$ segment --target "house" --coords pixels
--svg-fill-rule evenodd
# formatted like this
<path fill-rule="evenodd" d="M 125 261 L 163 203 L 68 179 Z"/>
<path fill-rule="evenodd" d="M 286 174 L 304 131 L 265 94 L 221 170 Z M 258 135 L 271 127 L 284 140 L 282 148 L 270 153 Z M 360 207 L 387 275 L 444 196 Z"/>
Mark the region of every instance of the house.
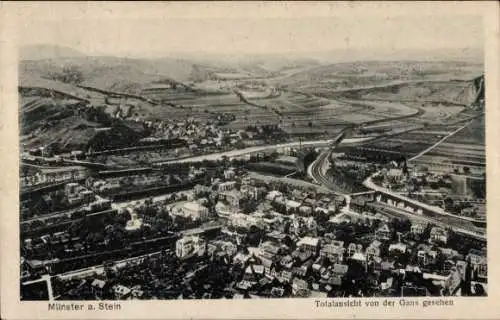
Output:
<path fill-rule="evenodd" d="M 229 191 L 235 188 L 236 184 L 236 181 L 226 181 L 228 182 L 224 182 L 218 185 L 218 191 L 221 192 Z"/>
<path fill-rule="evenodd" d="M 243 197 L 243 195 L 240 191 L 234 190 L 230 190 L 232 191 L 227 191 L 219 193 L 219 199 L 221 200 L 225 200 L 229 205 L 231 207 L 237 210 L 240 206 L 241 201 Z"/>
<path fill-rule="evenodd" d="M 467 256 L 467 260 L 470 261 L 471 266 L 473 271 L 476 272 L 477 270 L 477 277 L 483 279 L 487 279 L 487 262 L 486 251 L 484 250 L 480 251 L 472 248 Z"/>
<path fill-rule="evenodd" d="M 333 266 L 332 270 L 332 274 L 335 276 L 339 276 L 341 277 L 345 275 L 348 271 L 348 265 L 336 263 Z"/>
<path fill-rule="evenodd" d="M 278 275 L 278 279 L 281 283 L 282 282 L 290 283 L 294 277 L 293 272 L 286 270 L 282 270 L 280 274 Z"/>
<path fill-rule="evenodd" d="M 227 180 L 233 179 L 235 176 L 235 171 L 232 169 L 228 169 L 224 171 L 224 178 Z"/>
<path fill-rule="evenodd" d="M 349 258 L 353 261 L 355 261 L 365 266 L 366 268 L 367 264 L 367 256 L 361 252 L 356 252 Z"/>
<path fill-rule="evenodd" d="M 312 213 L 312 207 L 308 206 L 300 206 L 299 209 L 299 214 L 303 216 L 310 216 Z"/>
<path fill-rule="evenodd" d="M 171 212 L 175 215 L 179 215 L 183 216 L 187 218 L 190 218 L 195 221 L 206 221 L 209 217 L 209 212 L 208 208 L 197 202 L 193 201 L 189 202 L 187 202 L 183 204 L 182 208 L 176 212 Z"/>
<path fill-rule="evenodd" d="M 375 231 L 375 236 L 380 240 L 390 240 L 391 238 L 391 231 L 387 224 L 383 224 L 380 228 Z"/>
<path fill-rule="evenodd" d="M 432 243 L 441 243 L 446 244 L 448 240 L 448 233 L 445 229 L 438 227 L 434 227 L 431 229 L 429 242 Z"/>
<path fill-rule="evenodd" d="M 113 293 L 115 297 L 116 300 L 124 300 L 128 298 L 129 298 L 130 295 L 132 290 L 129 288 L 125 286 L 119 284 L 112 286 Z"/>
<path fill-rule="evenodd" d="M 288 213 L 292 213 L 297 212 L 298 209 L 301 205 L 302 204 L 298 202 L 293 200 L 286 200 L 285 202 L 286 210 Z"/>
<path fill-rule="evenodd" d="M 309 286 L 308 283 L 304 280 L 296 278 L 294 278 L 292 282 L 292 294 L 295 295 L 301 295 L 301 293 L 310 291 L 309 290 Z"/>
<path fill-rule="evenodd" d="M 69 180 L 85 179 L 88 175 L 88 171 L 87 168 L 78 166 L 67 166 L 69 167 L 44 168 L 40 170 L 40 175 L 41 183 L 48 183 Z"/>
<path fill-rule="evenodd" d="M 417 223 L 415 223 L 411 225 L 410 232 L 415 235 L 421 235 L 425 230 L 425 226 L 421 224 Z"/>
<path fill-rule="evenodd" d="M 362 246 L 353 242 L 354 243 L 350 243 L 347 249 L 347 256 L 351 257 L 354 253 L 363 251 L 362 250 Z"/>
<path fill-rule="evenodd" d="M 340 195 L 336 195 L 334 198 L 333 203 L 334 201 L 334 206 L 337 208 L 344 206 L 346 201 L 344 196 Z"/>
<path fill-rule="evenodd" d="M 326 245 L 321 248 L 320 252 L 320 256 L 323 257 L 327 258 L 333 263 L 342 263 L 343 261 L 343 255 L 345 251 L 345 249 L 343 246 L 343 242 L 341 241 L 335 241 L 331 243 Z"/>
<path fill-rule="evenodd" d="M 270 191 L 266 196 L 266 200 L 270 201 L 274 201 L 277 197 L 282 197 L 283 194 L 281 192 L 274 190 L 272 191 Z"/>
<path fill-rule="evenodd" d="M 440 247 L 439 250 L 440 252 L 444 257 L 446 259 L 460 258 L 463 259 L 463 258 L 459 253 L 457 250 L 454 250 L 450 248 L 446 248 Z"/>
<path fill-rule="evenodd" d="M 246 264 L 246 263 L 250 258 L 250 256 L 248 255 L 246 255 L 240 252 L 238 252 L 233 258 L 233 264 Z"/>
<path fill-rule="evenodd" d="M 97 300 L 101 300 L 103 297 L 105 288 L 107 283 L 105 281 L 98 279 L 94 279 L 92 283 L 91 284 L 91 290 Z"/>
<path fill-rule="evenodd" d="M 262 190 L 259 188 L 255 186 L 247 185 L 242 185 L 240 189 L 241 194 L 251 199 L 256 200 L 260 200 L 263 194 Z"/>
<path fill-rule="evenodd" d="M 269 241 L 268 241 L 261 243 L 259 247 L 262 252 L 265 252 L 270 254 L 273 256 L 279 255 L 281 250 L 280 246 L 277 245 Z"/>
<path fill-rule="evenodd" d="M 255 283 L 247 280 L 242 280 L 236 284 L 236 288 L 239 289 L 246 291 L 247 290 L 253 287 Z"/>
<path fill-rule="evenodd" d="M 395 269 L 395 262 L 393 261 L 382 261 L 380 264 L 380 270 L 383 271 L 388 271 L 390 272 Z"/>
<path fill-rule="evenodd" d="M 206 241 L 198 236 L 187 236 L 180 239 L 176 241 L 176 256 L 182 259 L 191 257 L 195 255 L 200 256 L 204 255 L 206 251 Z"/>
<path fill-rule="evenodd" d="M 312 253 L 316 253 L 319 247 L 319 238 L 306 237 L 302 237 L 297 243 L 297 247 L 302 250 L 311 252 Z"/>
<path fill-rule="evenodd" d="M 334 287 L 340 287 L 342 284 L 342 277 L 333 275 L 325 279 L 321 279 L 320 282 L 321 283 L 324 285 L 324 289 L 327 291 L 331 291 L 333 288 Z"/>
<path fill-rule="evenodd" d="M 280 262 L 281 266 L 283 266 L 285 268 L 289 269 L 293 266 L 294 262 L 294 261 L 292 257 L 293 256 L 287 255 L 283 257 Z"/>
<path fill-rule="evenodd" d="M 394 254 L 395 253 L 403 254 L 406 253 L 407 247 L 407 245 L 403 243 L 396 243 L 390 245 L 388 251 L 389 249 L 389 252 Z"/>
<path fill-rule="evenodd" d="M 143 224 L 143 220 L 140 218 L 138 218 L 137 213 L 133 211 L 129 207 L 130 212 L 130 216 L 131 216 L 130 220 L 127 221 L 125 228 L 125 230 L 130 232 L 135 231 L 141 229 L 141 228 Z"/>
<path fill-rule="evenodd" d="M 271 290 L 271 296 L 276 297 L 283 297 L 284 293 L 285 292 L 283 288 L 275 287 L 274 286 Z"/>
<path fill-rule="evenodd" d="M 292 253 L 292 257 L 296 259 L 297 262 L 301 264 L 310 259 L 313 255 L 313 254 L 311 251 L 307 250 L 299 250 L 301 249 L 297 250 Z"/>
<path fill-rule="evenodd" d="M 393 181 L 397 182 L 401 182 L 401 179 L 402 181 L 404 177 L 403 170 L 400 168 L 392 168 L 390 169 L 389 169 L 386 175 L 388 179 L 390 179 Z"/>
<path fill-rule="evenodd" d="M 417 255 L 417 263 L 422 266 L 426 266 L 432 264 L 433 264 L 437 261 L 438 253 L 434 250 L 430 249 L 432 248 L 428 246 L 421 246 L 418 248 Z"/>
<path fill-rule="evenodd" d="M 381 251 L 381 247 L 382 243 L 380 241 L 376 240 L 375 240 L 367 247 L 366 252 L 366 256 L 368 260 L 371 260 L 375 258 L 376 257 L 380 257 Z"/>

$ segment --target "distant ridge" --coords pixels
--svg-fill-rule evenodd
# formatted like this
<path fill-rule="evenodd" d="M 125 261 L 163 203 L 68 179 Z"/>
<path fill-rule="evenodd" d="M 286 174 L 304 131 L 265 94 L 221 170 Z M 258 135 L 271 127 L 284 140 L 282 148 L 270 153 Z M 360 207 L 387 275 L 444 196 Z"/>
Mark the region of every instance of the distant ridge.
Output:
<path fill-rule="evenodd" d="M 39 44 L 33 45 L 22 46 L 19 51 L 19 56 L 20 60 L 43 60 L 64 58 L 85 57 L 84 54 L 74 49 L 67 47 L 55 45 L 45 44 Z"/>

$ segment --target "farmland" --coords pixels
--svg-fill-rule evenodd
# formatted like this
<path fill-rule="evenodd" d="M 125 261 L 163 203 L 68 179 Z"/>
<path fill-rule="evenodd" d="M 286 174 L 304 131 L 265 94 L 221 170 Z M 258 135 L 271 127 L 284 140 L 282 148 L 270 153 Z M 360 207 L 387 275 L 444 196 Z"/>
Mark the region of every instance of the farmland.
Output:
<path fill-rule="evenodd" d="M 482 117 L 475 119 L 468 125 L 459 131 L 454 135 L 440 144 L 435 148 L 426 153 L 425 156 L 430 157 L 440 157 L 451 158 L 454 163 L 472 166 L 484 167 L 486 159 L 484 134 L 485 136 L 484 123 L 484 115 Z"/>
<path fill-rule="evenodd" d="M 223 130 L 235 131 L 266 125 L 276 126 L 290 138 L 322 138 L 334 136 L 348 126 L 398 117 L 408 117 L 403 121 L 387 122 L 392 126 L 438 125 L 432 131 L 444 131 L 438 126 L 467 119 L 475 114 L 466 107 L 476 92 L 471 74 L 477 75 L 480 65 L 463 63 L 414 62 L 363 62 L 322 65 L 314 61 L 265 60 L 227 61 L 193 61 L 178 59 L 133 59 L 81 56 L 69 58 L 22 61 L 20 65 L 20 85 L 23 89 L 20 101 L 23 111 L 22 131 L 26 135 L 23 141 L 27 146 L 56 142 L 67 148 L 81 146 L 92 140 L 99 130 L 107 130 L 112 122 L 135 120 L 140 123 L 163 122 L 175 131 L 176 124 L 193 119 L 202 125 L 215 124 Z M 432 134 L 419 133 L 406 140 L 396 137 L 374 143 L 375 148 L 382 148 L 384 143 L 391 148 L 407 148 L 400 153 L 411 155 L 433 142 Z M 74 105 L 79 101 L 105 112 L 98 122 L 94 116 L 83 116 Z M 38 116 L 51 119 L 50 123 L 45 120 L 39 125 L 31 121 Z M 30 92 L 34 87 L 47 90 Z M 400 147 L 409 143 L 414 146 Z M 166 132 L 160 130 L 158 136 Z M 142 131 L 137 136 L 142 137 Z"/>

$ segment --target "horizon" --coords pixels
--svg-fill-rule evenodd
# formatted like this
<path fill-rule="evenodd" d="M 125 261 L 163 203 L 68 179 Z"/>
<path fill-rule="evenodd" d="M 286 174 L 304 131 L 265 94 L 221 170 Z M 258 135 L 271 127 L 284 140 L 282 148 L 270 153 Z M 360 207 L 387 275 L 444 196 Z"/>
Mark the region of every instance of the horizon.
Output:
<path fill-rule="evenodd" d="M 28 21 L 20 27 L 19 40 L 20 46 L 44 44 L 67 47 L 89 56 L 110 56 L 136 58 L 156 58 L 170 56 L 252 56 L 287 55 L 292 57 L 325 54 L 333 52 L 346 53 L 349 59 L 352 53 L 378 60 L 383 57 L 394 57 L 398 59 L 417 53 L 427 53 L 449 51 L 459 53 L 464 50 L 480 55 L 484 52 L 482 22 L 482 17 L 474 15 L 463 15 L 458 18 L 452 15 L 434 15 L 425 17 L 425 24 L 422 24 L 422 17 L 401 16 L 387 17 L 372 16 L 284 18 L 268 18 L 180 19 L 153 20 L 121 18 L 105 21 L 92 18 L 86 18 L 51 21 L 36 19 Z"/>
<path fill-rule="evenodd" d="M 20 46 L 20 55 L 23 56 L 22 50 L 33 49 L 38 49 L 41 47 L 45 47 L 56 52 L 61 49 L 74 51 L 75 55 L 60 55 L 56 58 L 68 59 L 75 58 L 112 58 L 138 60 L 147 60 L 170 59 L 184 60 L 211 61 L 220 61 L 222 58 L 228 62 L 236 62 L 242 60 L 280 59 L 293 60 L 308 60 L 320 63 L 344 63 L 359 61 L 457 61 L 462 61 L 466 62 L 479 60 L 484 61 L 484 51 L 477 48 L 449 48 L 421 50 L 405 50 L 393 51 L 392 54 L 385 54 L 378 56 L 372 51 L 367 55 L 355 55 L 363 52 L 363 49 L 337 49 L 325 51 L 270 52 L 266 53 L 219 53 L 213 52 L 209 53 L 199 52 L 180 52 L 158 53 L 154 55 L 146 56 L 132 56 L 125 54 L 114 54 L 98 53 L 90 54 L 84 51 L 67 46 L 49 43 L 36 43 Z M 37 58 L 36 60 L 43 60 L 46 58 Z M 21 59 L 28 61 L 34 59 Z"/>

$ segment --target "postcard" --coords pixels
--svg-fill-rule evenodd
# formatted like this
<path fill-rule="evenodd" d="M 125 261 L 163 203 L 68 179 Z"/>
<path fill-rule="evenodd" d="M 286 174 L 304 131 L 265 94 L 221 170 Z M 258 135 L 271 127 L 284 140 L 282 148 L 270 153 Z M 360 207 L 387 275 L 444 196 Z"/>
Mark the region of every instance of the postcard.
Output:
<path fill-rule="evenodd" d="M 1 318 L 12 319 L 290 319 L 374 318 L 491 319 L 500 317 L 498 279 L 498 218 L 499 64 L 499 5 L 495 2 L 90 2 L 38 2 L 2 3 L 0 60 L 2 89 L 1 128 Z"/>

